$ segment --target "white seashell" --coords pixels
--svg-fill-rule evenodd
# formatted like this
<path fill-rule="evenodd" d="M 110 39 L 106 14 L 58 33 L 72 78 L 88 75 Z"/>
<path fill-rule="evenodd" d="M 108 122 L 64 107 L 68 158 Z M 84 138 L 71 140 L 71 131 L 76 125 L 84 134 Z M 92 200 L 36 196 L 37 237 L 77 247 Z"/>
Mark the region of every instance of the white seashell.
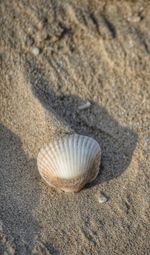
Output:
<path fill-rule="evenodd" d="M 51 186 L 58 188 L 67 192 L 72 192 L 72 191 L 76 192 L 82 189 L 85 184 L 90 182 L 96 178 L 99 171 L 99 167 L 101 158 L 101 149 L 97 141 L 89 137 L 76 134 L 67 135 L 51 143 L 44 148 L 42 148 L 38 155 L 37 159 L 37 163 L 40 174 L 47 183 Z"/>

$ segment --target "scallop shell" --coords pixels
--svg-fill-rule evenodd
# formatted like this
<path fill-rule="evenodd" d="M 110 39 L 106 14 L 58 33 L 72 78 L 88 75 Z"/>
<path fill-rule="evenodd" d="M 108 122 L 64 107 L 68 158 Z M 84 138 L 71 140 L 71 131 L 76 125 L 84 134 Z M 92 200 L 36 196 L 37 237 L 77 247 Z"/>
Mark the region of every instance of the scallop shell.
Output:
<path fill-rule="evenodd" d="M 90 182 L 94 180 L 97 176 L 99 171 L 99 167 L 101 158 L 101 149 L 97 141 L 89 137 L 76 134 L 71 135 L 67 135 L 51 143 L 44 148 L 42 148 L 38 155 L 37 159 L 37 163 L 40 174 L 42 177 L 49 185 L 67 192 L 78 192 L 83 188 L 85 184 Z"/>

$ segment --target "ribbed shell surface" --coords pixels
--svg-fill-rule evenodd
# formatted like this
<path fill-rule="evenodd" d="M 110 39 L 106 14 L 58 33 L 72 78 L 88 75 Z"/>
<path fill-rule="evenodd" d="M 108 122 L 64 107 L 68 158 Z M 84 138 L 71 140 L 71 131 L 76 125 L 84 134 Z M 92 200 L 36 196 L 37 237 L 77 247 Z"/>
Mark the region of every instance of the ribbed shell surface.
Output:
<path fill-rule="evenodd" d="M 96 157 L 101 154 L 101 150 L 99 144 L 92 138 L 85 136 L 74 134 L 72 135 L 68 135 L 53 142 L 48 145 L 44 148 L 42 148 L 38 155 L 37 162 L 39 171 L 42 176 L 47 172 L 53 176 L 58 177 L 64 179 L 71 179 L 82 175 L 90 169 Z"/>

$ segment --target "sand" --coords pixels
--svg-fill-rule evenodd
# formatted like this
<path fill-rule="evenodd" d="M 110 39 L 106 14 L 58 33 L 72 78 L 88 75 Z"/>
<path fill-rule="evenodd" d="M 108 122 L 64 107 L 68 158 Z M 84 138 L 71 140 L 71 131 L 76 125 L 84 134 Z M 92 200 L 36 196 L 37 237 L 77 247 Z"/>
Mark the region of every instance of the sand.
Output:
<path fill-rule="evenodd" d="M 30 255 L 123 255 L 150 255 L 149 235 L 150 233 L 149 192 L 150 163 L 149 158 L 150 89 L 150 35 L 149 31 L 150 23 L 150 6 L 149 1 L 103 1 L 94 0 L 70 1 L 37 0 L 33 1 L 25 0 L 1 0 L 0 5 L 0 133 L 0 255 Z M 36 161 L 37 155 L 41 147 L 57 137 L 73 132 L 91 136 L 98 141 L 102 149 L 102 161 L 99 175 L 95 181 L 76 194 L 59 192 L 49 187 L 41 178 L 38 172 Z M 80 106 L 88 101 L 91 103 L 90 107 L 82 110 Z"/>

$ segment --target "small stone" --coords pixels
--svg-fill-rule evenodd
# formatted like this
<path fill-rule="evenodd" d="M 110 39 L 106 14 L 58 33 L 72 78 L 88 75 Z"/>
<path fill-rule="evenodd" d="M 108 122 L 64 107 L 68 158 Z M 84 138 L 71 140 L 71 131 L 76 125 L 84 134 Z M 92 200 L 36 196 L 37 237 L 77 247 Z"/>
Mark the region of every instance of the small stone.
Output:
<path fill-rule="evenodd" d="M 108 197 L 105 195 L 103 194 L 105 193 L 101 193 L 97 195 L 98 202 L 101 203 L 106 203 L 108 201 Z"/>
<path fill-rule="evenodd" d="M 33 47 L 32 49 L 32 53 L 36 56 L 40 54 L 40 49 L 36 47 Z"/>
<path fill-rule="evenodd" d="M 131 22 L 135 23 L 140 22 L 141 18 L 140 16 L 131 16 L 126 19 L 130 22 Z"/>
<path fill-rule="evenodd" d="M 87 102 L 83 104 L 78 107 L 78 110 L 82 110 L 87 109 L 91 106 L 91 104 L 88 100 Z"/>

